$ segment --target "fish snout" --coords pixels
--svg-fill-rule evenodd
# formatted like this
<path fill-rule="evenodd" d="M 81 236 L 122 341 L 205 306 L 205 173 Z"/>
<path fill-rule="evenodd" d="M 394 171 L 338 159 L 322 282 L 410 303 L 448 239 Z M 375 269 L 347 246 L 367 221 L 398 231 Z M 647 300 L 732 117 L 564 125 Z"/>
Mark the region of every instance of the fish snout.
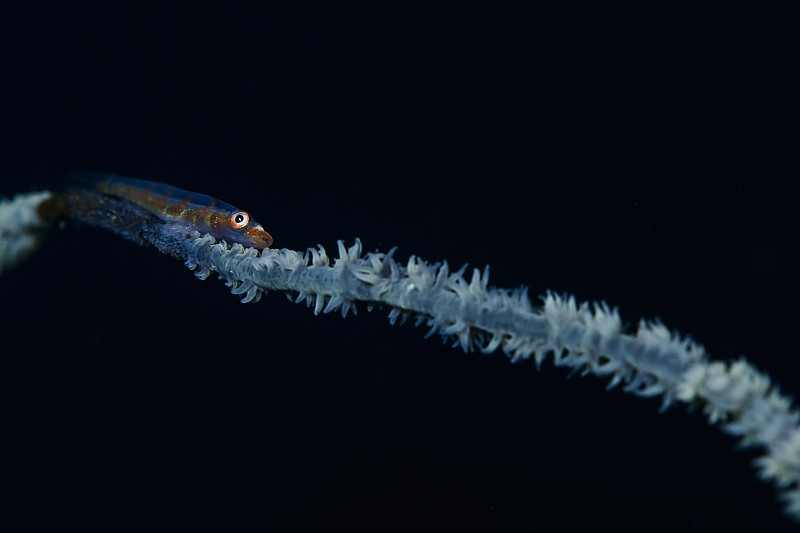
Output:
<path fill-rule="evenodd" d="M 255 225 L 247 229 L 246 234 L 248 238 L 253 244 L 253 246 L 261 249 L 270 247 L 274 241 L 273 237 L 259 225 Z"/>

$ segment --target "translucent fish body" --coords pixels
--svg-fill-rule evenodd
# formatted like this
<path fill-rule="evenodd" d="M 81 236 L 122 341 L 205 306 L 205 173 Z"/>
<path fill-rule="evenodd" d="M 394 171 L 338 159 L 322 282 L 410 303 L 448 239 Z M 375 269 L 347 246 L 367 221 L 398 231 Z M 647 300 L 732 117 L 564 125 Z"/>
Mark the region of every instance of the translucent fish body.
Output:
<path fill-rule="evenodd" d="M 210 234 L 218 239 L 261 250 L 272 245 L 273 237 L 245 211 L 207 195 L 191 192 L 162 183 L 111 175 L 95 180 L 95 188 L 104 194 L 113 195 L 126 200 L 150 212 L 165 222 L 165 231 L 197 231 Z"/>

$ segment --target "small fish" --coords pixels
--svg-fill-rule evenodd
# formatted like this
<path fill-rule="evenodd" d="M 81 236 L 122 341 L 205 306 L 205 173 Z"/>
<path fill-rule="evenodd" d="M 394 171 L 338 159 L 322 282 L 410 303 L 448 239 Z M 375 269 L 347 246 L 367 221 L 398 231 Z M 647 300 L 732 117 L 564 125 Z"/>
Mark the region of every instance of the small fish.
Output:
<path fill-rule="evenodd" d="M 94 183 L 94 188 L 104 194 L 116 196 L 132 203 L 148 211 L 165 222 L 168 230 L 179 231 L 197 231 L 210 234 L 219 240 L 224 239 L 230 243 L 239 243 L 246 247 L 251 247 L 262 250 L 271 246 L 274 242 L 272 236 L 246 212 L 210 196 L 184 190 L 162 183 L 118 176 L 113 174 L 100 177 L 92 177 L 87 180 L 87 176 L 83 175 L 83 181 L 90 181 Z"/>

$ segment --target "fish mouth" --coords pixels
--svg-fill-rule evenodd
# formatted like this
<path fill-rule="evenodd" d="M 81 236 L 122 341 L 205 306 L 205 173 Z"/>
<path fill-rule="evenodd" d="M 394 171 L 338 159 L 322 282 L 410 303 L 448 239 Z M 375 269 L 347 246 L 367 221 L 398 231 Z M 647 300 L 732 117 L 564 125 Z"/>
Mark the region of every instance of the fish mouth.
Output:
<path fill-rule="evenodd" d="M 273 237 L 261 227 L 252 227 L 246 233 L 253 246 L 261 249 L 270 247 L 274 241 Z"/>

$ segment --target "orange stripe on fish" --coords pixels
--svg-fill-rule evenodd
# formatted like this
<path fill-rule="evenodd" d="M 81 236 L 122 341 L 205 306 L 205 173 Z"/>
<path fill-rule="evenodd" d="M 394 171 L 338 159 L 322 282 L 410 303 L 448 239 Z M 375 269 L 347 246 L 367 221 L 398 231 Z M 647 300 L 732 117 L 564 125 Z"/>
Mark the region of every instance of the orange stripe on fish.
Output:
<path fill-rule="evenodd" d="M 176 230 L 197 231 L 210 234 L 216 238 L 261 250 L 270 247 L 274 242 L 272 236 L 256 221 L 247 212 L 207 195 L 191 192 L 162 183 L 112 175 L 92 179 L 96 189 L 103 194 L 116 196 L 132 203 L 146 210 L 165 222 L 170 228 Z"/>

